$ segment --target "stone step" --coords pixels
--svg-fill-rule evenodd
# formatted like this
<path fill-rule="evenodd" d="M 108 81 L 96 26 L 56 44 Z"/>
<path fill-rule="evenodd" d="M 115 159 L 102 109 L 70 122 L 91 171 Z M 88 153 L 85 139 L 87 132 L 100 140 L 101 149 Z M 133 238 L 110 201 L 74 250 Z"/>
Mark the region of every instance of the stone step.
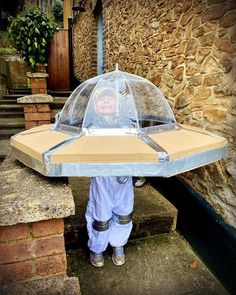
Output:
<path fill-rule="evenodd" d="M 0 159 L 4 159 L 6 156 L 10 151 L 10 143 L 9 139 L 4 139 L 0 138 Z"/>
<path fill-rule="evenodd" d="M 2 100 L 17 100 L 17 98 L 25 96 L 22 94 L 9 94 L 7 95 L 3 95 Z"/>
<path fill-rule="evenodd" d="M 133 229 L 131 235 L 131 239 L 134 239 L 170 232 L 176 229 L 177 209 L 150 185 L 147 184 L 141 188 L 135 188 L 135 205 L 132 219 L 133 221 Z M 70 241 L 67 247 L 85 247 L 87 240 L 86 224 L 84 216 L 89 192 L 89 184 L 90 178 L 79 177 L 77 178 L 69 178 L 75 202 L 76 210 L 76 215 L 71 217 L 66 221 L 65 234 L 68 237 L 66 241 Z"/>
<path fill-rule="evenodd" d="M 0 118 L 0 129 L 18 128 L 24 128 L 25 124 L 24 123 L 24 118 Z"/>
<path fill-rule="evenodd" d="M 23 105 L 17 104 L 0 104 L 0 111 L 10 111 L 8 110 L 12 111 L 16 111 L 21 110 L 23 111 Z"/>
<path fill-rule="evenodd" d="M 65 91 L 59 90 L 61 91 L 48 90 L 48 94 L 54 97 L 56 96 L 60 96 L 69 97 L 72 92 L 73 91 Z"/>
<path fill-rule="evenodd" d="M 51 104 L 55 104 L 64 105 L 68 98 L 69 97 L 63 97 L 65 96 L 62 97 L 56 96 L 54 97 L 53 98 L 53 103 Z"/>
<path fill-rule="evenodd" d="M 27 95 L 31 94 L 31 89 L 29 88 L 10 88 L 9 92 L 10 94 L 14 94 L 19 95 L 19 94 L 23 95 Z"/>
<path fill-rule="evenodd" d="M 68 276 L 78 276 L 80 282 L 81 294 L 86 295 L 96 294 L 101 295 L 113 294 L 114 295 L 146 295 L 160 295 L 187 294 L 198 295 L 202 294 L 229 295 L 228 291 L 221 284 L 214 276 L 207 267 L 195 253 L 187 242 L 179 235 L 175 232 L 168 234 L 161 234 L 157 236 L 128 242 L 126 249 L 126 263 L 120 267 L 114 266 L 111 259 L 111 252 L 109 248 L 104 254 L 105 264 L 100 270 L 90 265 L 88 252 L 80 250 L 72 250 L 67 252 L 68 266 Z"/>
<path fill-rule="evenodd" d="M 24 117 L 24 114 L 22 110 L 22 112 L 18 111 L 4 111 L 0 110 L 0 118 L 13 118 Z"/>
<path fill-rule="evenodd" d="M 20 128 L 16 129 L 10 128 L 12 129 L 0 129 L 0 139 L 9 139 L 11 136 L 16 134 L 25 130 L 24 128 Z"/>
<path fill-rule="evenodd" d="M 1 99 L 0 102 L 0 104 L 16 104 L 17 103 L 17 99 Z"/>

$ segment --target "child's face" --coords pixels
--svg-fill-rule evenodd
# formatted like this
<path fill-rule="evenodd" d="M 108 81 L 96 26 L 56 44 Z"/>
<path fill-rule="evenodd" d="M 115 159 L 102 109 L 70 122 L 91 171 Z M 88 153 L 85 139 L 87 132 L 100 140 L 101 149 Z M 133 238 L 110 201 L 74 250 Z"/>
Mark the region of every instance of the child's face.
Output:
<path fill-rule="evenodd" d="M 104 95 L 98 98 L 96 102 L 96 109 L 98 113 L 102 115 L 107 116 L 114 114 L 116 110 L 116 101 L 114 97 L 113 97 L 109 94 L 104 94 Z"/>

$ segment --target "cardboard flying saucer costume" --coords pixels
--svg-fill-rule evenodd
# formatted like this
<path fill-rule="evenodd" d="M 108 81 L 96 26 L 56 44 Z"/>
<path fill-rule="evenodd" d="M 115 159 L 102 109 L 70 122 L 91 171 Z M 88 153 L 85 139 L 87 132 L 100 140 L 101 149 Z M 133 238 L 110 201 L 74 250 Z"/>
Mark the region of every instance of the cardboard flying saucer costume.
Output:
<path fill-rule="evenodd" d="M 46 176 L 162 176 L 167 177 L 214 162 L 226 156 L 226 140 L 202 129 L 189 126 L 179 125 L 176 121 L 172 111 L 161 91 L 153 84 L 144 78 L 117 70 L 95 77 L 84 82 L 75 89 L 68 99 L 53 125 L 44 125 L 19 133 L 11 138 L 12 152 L 16 158 L 28 166 Z M 107 116 L 105 106 L 101 116 L 96 106 L 97 98 L 105 91 L 110 91 L 115 99 L 115 109 L 111 115 Z"/>

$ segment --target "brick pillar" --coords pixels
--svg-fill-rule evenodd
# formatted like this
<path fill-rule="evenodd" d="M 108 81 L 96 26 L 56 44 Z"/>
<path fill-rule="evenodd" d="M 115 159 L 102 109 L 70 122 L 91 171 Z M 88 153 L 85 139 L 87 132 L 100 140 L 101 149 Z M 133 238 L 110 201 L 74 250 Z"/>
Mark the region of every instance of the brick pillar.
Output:
<path fill-rule="evenodd" d="M 20 224 L 9 226 L 0 226 L 0 285 L 19 282 L 23 282 L 61 275 L 66 275 L 67 265 L 65 248 L 64 243 L 64 222 L 62 218 L 24 224 Z"/>
<path fill-rule="evenodd" d="M 27 129 L 28 129 L 41 125 L 46 124 L 50 124 L 51 122 L 51 111 L 50 104 L 53 100 L 52 96 L 45 94 L 37 94 L 33 95 L 30 95 L 18 98 L 17 101 L 19 103 L 24 104 L 25 127 Z"/>
<path fill-rule="evenodd" d="M 48 74 L 46 73 L 41 72 L 35 73 L 30 73 L 32 72 L 28 73 L 27 72 L 27 76 L 30 80 L 31 82 L 31 93 L 34 94 L 47 94 L 47 82 Z"/>

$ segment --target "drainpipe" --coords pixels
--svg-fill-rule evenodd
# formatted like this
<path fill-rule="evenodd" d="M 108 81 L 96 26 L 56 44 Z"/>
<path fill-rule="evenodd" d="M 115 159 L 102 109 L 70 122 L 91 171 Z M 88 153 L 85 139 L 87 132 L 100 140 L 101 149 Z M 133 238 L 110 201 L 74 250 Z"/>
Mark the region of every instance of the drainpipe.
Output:
<path fill-rule="evenodd" d="M 73 36 L 72 31 L 75 20 L 75 19 L 71 18 L 68 18 L 68 24 L 69 42 L 69 54 L 70 72 L 70 87 L 73 91 L 80 83 L 80 80 L 75 77 L 73 69 Z"/>

